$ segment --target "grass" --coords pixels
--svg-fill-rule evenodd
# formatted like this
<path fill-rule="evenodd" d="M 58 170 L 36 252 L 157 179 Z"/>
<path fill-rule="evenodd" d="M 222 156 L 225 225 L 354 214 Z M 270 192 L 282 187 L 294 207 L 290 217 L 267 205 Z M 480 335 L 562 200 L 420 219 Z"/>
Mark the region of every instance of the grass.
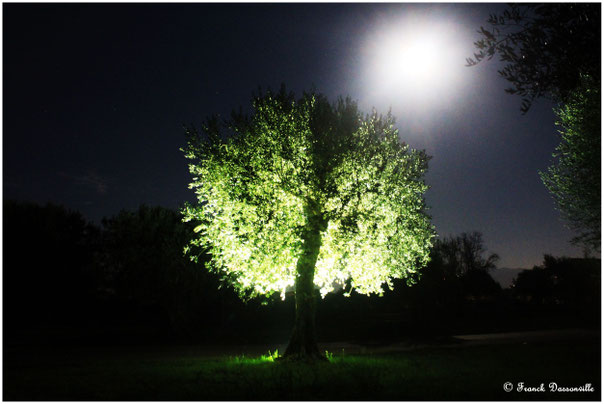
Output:
<path fill-rule="evenodd" d="M 133 351 L 90 352 L 83 350 L 9 353 L 5 351 L 4 362 L 3 400 L 101 401 L 151 400 L 468 400 L 600 400 L 600 346 L 598 342 L 588 343 L 551 342 L 536 344 L 513 344 L 448 348 L 431 348 L 377 355 L 348 355 L 340 353 L 330 354 L 329 361 L 312 364 L 275 361 L 278 352 L 256 357 L 236 356 L 211 358 L 191 352 L 162 351 L 148 352 L 139 348 Z M 595 393 L 504 393 L 502 385 L 508 381 L 533 386 L 554 381 L 560 386 L 580 386 L 590 382 L 595 388 Z"/>

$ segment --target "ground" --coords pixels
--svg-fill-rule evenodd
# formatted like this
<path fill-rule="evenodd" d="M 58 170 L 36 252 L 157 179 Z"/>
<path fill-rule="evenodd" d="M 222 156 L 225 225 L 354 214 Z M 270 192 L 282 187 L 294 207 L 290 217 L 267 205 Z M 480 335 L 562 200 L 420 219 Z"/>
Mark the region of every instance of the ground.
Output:
<path fill-rule="evenodd" d="M 312 365 L 274 362 L 265 346 L 151 347 L 72 347 L 60 349 L 33 349 L 23 346 L 4 349 L 3 400 L 43 400 L 145 400 L 455 400 L 600 400 L 600 333 L 573 331 L 563 334 L 549 333 L 473 336 L 417 345 L 402 344 L 386 346 L 329 345 L 331 360 Z M 555 382 L 558 386 L 577 387 L 590 383 L 596 390 L 592 393 L 517 392 L 517 384 L 534 387 Z M 507 394 L 503 388 L 505 382 L 513 383 L 515 389 Z"/>

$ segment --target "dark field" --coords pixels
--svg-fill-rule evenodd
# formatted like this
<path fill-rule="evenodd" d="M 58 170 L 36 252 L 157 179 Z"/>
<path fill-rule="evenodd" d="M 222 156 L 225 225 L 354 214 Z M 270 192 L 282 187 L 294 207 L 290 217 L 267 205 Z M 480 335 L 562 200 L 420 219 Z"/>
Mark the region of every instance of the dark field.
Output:
<path fill-rule="evenodd" d="M 306 364 L 275 361 L 268 355 L 235 355 L 236 348 L 210 351 L 206 348 L 183 347 L 161 348 L 75 348 L 38 351 L 21 347 L 4 350 L 4 400 L 311 400 L 600 400 L 600 340 L 591 339 L 587 341 L 560 341 L 496 344 L 467 346 L 463 344 L 420 348 L 388 353 L 348 354 L 345 349 L 333 353 L 329 362 Z M 538 386 L 544 382 L 546 391 L 550 382 L 556 382 L 559 386 L 576 387 L 591 383 L 595 389 L 594 393 L 503 392 L 504 382 L 523 383 L 527 386 Z"/>
<path fill-rule="evenodd" d="M 141 207 L 136 213 L 122 212 L 101 229 L 88 226 L 82 218 L 57 207 L 5 203 L 5 237 L 3 343 L 3 400 L 415 400 L 600 400 L 601 260 L 545 257 L 543 266 L 521 272 L 513 288 L 501 289 L 486 271 L 462 272 L 462 266 L 446 265 L 437 254 L 413 287 L 400 280 L 382 296 L 329 294 L 316 306 L 317 338 L 331 354 L 331 361 L 312 365 L 274 362 L 266 351 L 284 348 L 292 333 L 295 309 L 293 296 L 282 301 L 278 296 L 244 303 L 231 288 L 224 286 L 218 274 L 205 271 L 182 255 L 182 248 L 190 239 L 190 231 L 177 212 L 162 208 Z M 594 386 L 594 393 L 503 392 L 504 382 L 535 387 L 555 382 L 564 387 Z M 32 239 L 31 229 L 42 229 L 38 239 Z M 32 256 L 30 245 L 41 246 Z"/>

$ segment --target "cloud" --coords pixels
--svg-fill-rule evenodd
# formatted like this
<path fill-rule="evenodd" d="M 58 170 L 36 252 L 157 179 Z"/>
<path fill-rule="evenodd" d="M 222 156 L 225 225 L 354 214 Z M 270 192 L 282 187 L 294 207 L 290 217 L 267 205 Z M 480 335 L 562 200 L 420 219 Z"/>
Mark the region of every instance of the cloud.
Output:
<path fill-rule="evenodd" d="M 59 176 L 70 179 L 74 184 L 83 186 L 88 187 L 93 189 L 100 195 L 106 195 L 108 188 L 108 183 L 109 181 L 105 178 L 99 175 L 93 170 L 89 170 L 86 174 L 82 175 L 74 175 L 61 172 L 58 173 Z"/>

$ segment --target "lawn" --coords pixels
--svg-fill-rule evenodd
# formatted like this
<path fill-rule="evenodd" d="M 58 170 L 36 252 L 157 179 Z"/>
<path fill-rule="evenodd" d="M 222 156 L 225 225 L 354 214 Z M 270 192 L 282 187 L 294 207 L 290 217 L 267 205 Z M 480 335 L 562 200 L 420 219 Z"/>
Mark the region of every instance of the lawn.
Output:
<path fill-rule="evenodd" d="M 600 342 L 594 341 L 589 343 L 553 342 L 534 344 L 512 344 L 477 346 L 431 347 L 401 352 L 349 355 L 345 352 L 335 352 L 328 363 L 304 364 L 274 361 L 270 355 L 256 356 L 209 355 L 193 349 L 107 348 L 101 350 L 77 349 L 34 351 L 6 351 L 4 356 L 3 399 L 32 401 L 45 400 L 167 400 L 171 401 L 186 400 L 573 400 L 600 400 Z M 560 386 L 574 387 L 591 383 L 596 390 L 592 393 L 532 393 L 504 392 L 504 382 L 524 382 L 527 387 L 555 382 Z"/>

